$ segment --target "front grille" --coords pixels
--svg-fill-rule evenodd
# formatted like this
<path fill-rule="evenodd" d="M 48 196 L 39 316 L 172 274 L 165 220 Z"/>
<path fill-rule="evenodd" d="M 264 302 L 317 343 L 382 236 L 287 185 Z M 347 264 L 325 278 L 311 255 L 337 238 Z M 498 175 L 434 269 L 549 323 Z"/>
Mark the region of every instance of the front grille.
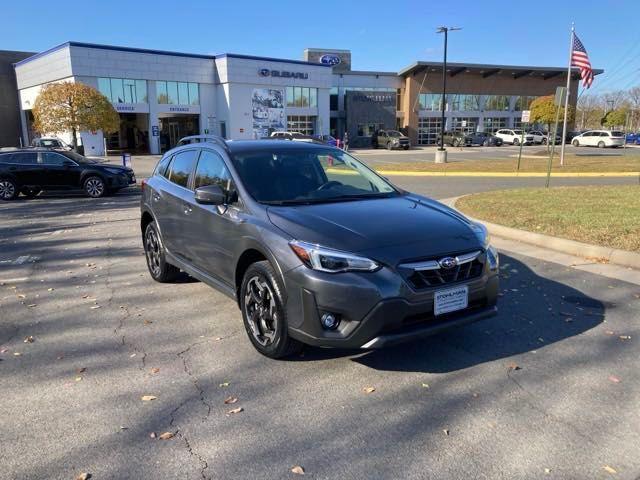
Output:
<path fill-rule="evenodd" d="M 474 253 L 463 255 L 458 255 L 455 259 L 463 259 L 460 263 L 452 268 L 443 268 L 437 264 L 440 259 L 432 259 L 421 262 L 400 265 L 399 270 L 403 273 L 407 281 L 413 288 L 418 290 L 431 287 L 437 287 L 473 279 L 480 277 L 482 275 L 484 264 L 481 260 L 481 252 L 472 252 Z M 421 263 L 430 267 L 422 268 L 416 266 Z M 473 258 L 466 261 L 464 260 L 465 256 L 472 256 Z M 417 267 L 414 268 L 406 268 L 415 266 Z"/>

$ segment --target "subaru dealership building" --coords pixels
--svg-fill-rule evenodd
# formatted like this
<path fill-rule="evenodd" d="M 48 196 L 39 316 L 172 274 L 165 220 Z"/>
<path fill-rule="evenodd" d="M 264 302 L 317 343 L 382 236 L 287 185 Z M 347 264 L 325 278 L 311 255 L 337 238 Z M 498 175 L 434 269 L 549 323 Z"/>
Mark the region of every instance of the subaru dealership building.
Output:
<path fill-rule="evenodd" d="M 297 131 L 306 134 L 331 134 L 340 138 L 348 131 L 352 146 L 367 146 L 374 131 L 381 128 L 404 129 L 414 144 L 432 144 L 441 127 L 440 110 L 442 67 L 439 62 L 417 62 L 399 72 L 356 71 L 351 69 L 351 53 L 345 50 L 305 49 L 302 61 L 233 54 L 203 55 L 69 42 L 20 61 L 14 65 L 19 96 L 22 139 L 26 145 L 34 137 L 32 107 L 43 85 L 64 81 L 82 82 L 97 89 L 109 99 L 120 116 L 120 128 L 116 133 L 80 132 L 86 155 L 103 155 L 105 146 L 111 152 L 161 153 L 174 146 L 181 137 L 196 134 L 217 134 L 229 139 L 262 138 L 277 130 Z M 556 87 L 566 84 L 566 69 L 550 67 L 450 64 L 447 69 L 448 85 L 445 129 L 493 131 L 499 128 L 519 126 L 521 114 L 537 96 L 554 94 Z M 573 83 L 570 100 L 575 106 L 577 81 Z"/>

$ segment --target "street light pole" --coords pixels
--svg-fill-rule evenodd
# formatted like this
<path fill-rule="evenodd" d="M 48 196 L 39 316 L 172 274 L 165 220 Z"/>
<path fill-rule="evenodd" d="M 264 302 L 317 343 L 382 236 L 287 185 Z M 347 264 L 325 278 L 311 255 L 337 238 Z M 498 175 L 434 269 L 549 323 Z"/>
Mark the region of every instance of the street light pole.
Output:
<path fill-rule="evenodd" d="M 441 110 L 440 145 L 436 152 L 435 163 L 447 163 L 447 154 L 444 145 L 445 118 L 446 100 L 447 61 L 448 33 L 450 31 L 462 30 L 458 27 L 448 27 L 442 26 L 437 29 L 436 33 L 444 33 L 444 52 L 442 72 L 442 87 Z"/>

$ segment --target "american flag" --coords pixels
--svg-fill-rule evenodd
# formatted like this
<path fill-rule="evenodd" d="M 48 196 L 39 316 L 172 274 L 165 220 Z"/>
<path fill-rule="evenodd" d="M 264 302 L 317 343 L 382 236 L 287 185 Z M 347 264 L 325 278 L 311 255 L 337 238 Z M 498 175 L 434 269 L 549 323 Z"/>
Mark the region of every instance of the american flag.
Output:
<path fill-rule="evenodd" d="M 580 70 L 583 87 L 589 88 L 593 82 L 594 75 L 588 56 L 586 49 L 576 34 L 574 32 L 573 39 L 573 46 L 571 56 L 571 66 L 577 66 Z"/>

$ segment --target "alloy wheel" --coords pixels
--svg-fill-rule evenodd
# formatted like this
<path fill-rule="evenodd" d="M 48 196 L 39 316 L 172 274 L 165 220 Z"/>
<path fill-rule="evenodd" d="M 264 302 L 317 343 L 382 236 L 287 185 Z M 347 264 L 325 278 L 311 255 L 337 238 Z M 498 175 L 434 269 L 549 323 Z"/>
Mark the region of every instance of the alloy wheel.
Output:
<path fill-rule="evenodd" d="M 0 183 L 0 197 L 6 200 L 11 199 L 15 196 L 15 185 L 11 182 L 7 180 L 2 180 Z"/>
<path fill-rule="evenodd" d="M 145 251 L 148 265 L 154 277 L 160 276 L 161 271 L 161 257 L 160 244 L 156 233 L 153 228 L 148 228 L 145 237 Z"/>
<path fill-rule="evenodd" d="M 276 339 L 278 324 L 278 314 L 275 296 L 271 287 L 266 280 L 258 276 L 254 276 L 247 282 L 244 303 L 245 312 L 251 332 L 254 338 L 260 345 L 265 346 L 271 345 Z"/>
<path fill-rule="evenodd" d="M 92 178 L 87 181 L 85 185 L 85 189 L 88 195 L 92 197 L 99 197 L 103 194 L 104 190 L 104 184 L 101 179 L 97 178 Z"/>

